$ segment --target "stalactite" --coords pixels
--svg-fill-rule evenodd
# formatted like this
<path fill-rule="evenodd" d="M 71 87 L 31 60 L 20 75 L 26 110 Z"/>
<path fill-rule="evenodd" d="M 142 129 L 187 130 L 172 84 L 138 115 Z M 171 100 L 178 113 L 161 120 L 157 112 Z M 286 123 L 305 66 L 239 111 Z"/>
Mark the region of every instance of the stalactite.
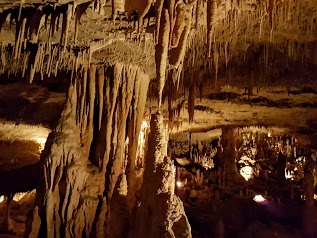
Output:
<path fill-rule="evenodd" d="M 191 27 L 191 23 L 192 19 L 191 20 L 192 12 L 192 6 L 187 6 L 185 17 L 185 25 L 186 23 L 184 30 L 183 30 L 179 40 L 178 43 L 177 47 L 170 50 L 169 53 L 169 61 L 170 65 L 177 67 L 180 65 L 182 60 L 184 59 L 186 50 L 187 39 L 189 35 Z M 174 30 L 173 33 L 174 35 Z"/>
<path fill-rule="evenodd" d="M 217 2 L 214 0 L 208 0 L 207 3 L 207 30 L 208 30 L 207 34 L 207 38 L 208 54 L 209 52 L 208 56 L 210 57 L 212 41 L 214 32 L 214 18 L 216 13 L 217 7 Z"/>
<path fill-rule="evenodd" d="M 130 67 L 128 68 L 124 68 L 123 74 L 125 75 L 125 79 L 123 79 L 121 91 L 119 95 L 121 94 L 121 99 L 119 103 L 119 120 L 118 122 L 119 128 L 125 128 L 129 108 L 131 104 L 133 93 L 134 84 L 136 75 L 136 68 L 134 67 Z M 113 166 L 115 172 L 112 174 L 111 179 L 112 180 L 116 181 L 121 171 L 120 168 L 122 158 L 124 141 L 125 141 L 126 130 L 122 129 L 120 129 L 118 135 L 118 140 L 117 149 L 115 153 L 115 160 Z M 113 191 L 114 187 L 116 183 L 112 183 L 114 184 L 109 188 L 109 195 L 111 198 Z"/>
<path fill-rule="evenodd" d="M 48 42 L 50 42 L 51 35 L 52 36 L 53 36 L 56 30 L 56 26 L 57 18 L 59 18 L 59 13 L 60 15 L 59 11 L 53 11 L 53 13 L 51 15 L 49 31 Z"/>
<path fill-rule="evenodd" d="M 99 130 L 101 129 L 102 115 L 104 109 L 103 102 L 104 98 L 103 97 L 104 83 L 105 79 L 104 78 L 104 67 L 99 67 L 97 72 L 98 74 L 98 89 L 99 113 L 99 122 L 98 120 L 99 126 Z"/>
<path fill-rule="evenodd" d="M 38 64 L 40 56 L 40 51 L 37 45 L 35 58 L 34 62 L 31 64 L 30 73 L 29 82 L 32 83 L 33 81 L 36 70 L 36 68 Z"/>
<path fill-rule="evenodd" d="M 62 31 L 60 42 L 60 44 L 64 46 L 64 51 L 66 48 L 68 40 L 68 36 L 69 28 L 70 23 L 73 10 L 72 11 L 73 5 L 68 3 L 66 11 L 64 12 L 63 13 Z"/>
<path fill-rule="evenodd" d="M 162 16 L 158 36 L 158 44 L 156 45 L 155 54 L 156 69 L 157 79 L 159 83 L 158 94 L 158 104 L 160 108 L 162 101 L 162 94 L 165 83 L 167 62 L 169 43 L 170 26 L 168 10 L 164 8 L 162 12 Z"/>
<path fill-rule="evenodd" d="M 170 37 L 170 41 L 169 44 L 172 45 L 171 41 L 172 39 L 173 30 L 172 29 L 174 28 L 175 22 L 175 16 L 174 12 L 176 0 L 168 0 L 168 7 L 170 19 L 170 30 L 171 28 L 169 39 Z"/>
<path fill-rule="evenodd" d="M 35 13 L 32 17 L 28 19 L 28 23 L 29 29 L 28 28 L 30 42 L 35 43 L 39 42 L 38 41 L 38 39 L 39 31 L 41 27 L 44 23 L 43 12 L 41 8 L 38 8 Z"/>
<path fill-rule="evenodd" d="M 164 0 L 157 0 L 158 1 L 155 1 L 156 20 L 155 28 L 156 27 L 154 34 L 154 43 L 157 44 L 158 44 L 160 31 L 161 31 L 161 25 L 162 19 L 161 21 L 162 16 L 162 12 L 164 18 L 166 14 L 167 13 L 163 13 L 163 9 Z"/>
<path fill-rule="evenodd" d="M 4 11 L 0 12 L 0 32 L 1 34 L 3 24 L 4 24 L 9 13 L 9 11 Z"/>
<path fill-rule="evenodd" d="M 184 30 L 186 25 L 188 25 L 188 22 L 186 22 L 186 4 L 181 1 L 180 1 L 176 4 L 175 9 L 175 14 L 176 12 L 175 19 L 175 23 L 172 31 L 171 46 L 173 48 L 178 46 L 181 36 Z"/>
<path fill-rule="evenodd" d="M 94 110 L 95 105 L 96 89 L 96 82 L 98 79 L 96 80 L 96 67 L 97 66 L 93 65 L 89 68 L 88 81 L 88 107 L 87 114 L 88 112 L 87 121 L 87 126 L 88 130 L 85 132 L 87 132 L 85 136 L 87 136 L 87 142 L 85 143 L 91 144 L 93 137 L 93 130 L 89 128 L 93 128 Z M 89 151 L 90 147 L 87 147 L 88 151 Z"/>
<path fill-rule="evenodd" d="M 194 118 L 195 99 L 195 85 L 192 83 L 189 88 L 188 101 L 188 111 L 189 119 L 189 123 L 192 123 Z"/>
<path fill-rule="evenodd" d="M 88 3 L 83 3 L 77 6 L 75 12 L 76 10 L 75 15 L 75 31 L 74 42 L 75 46 L 77 44 L 78 30 L 78 25 L 80 21 L 81 17 L 85 12 L 89 6 L 90 4 L 90 2 L 86 2 Z"/>

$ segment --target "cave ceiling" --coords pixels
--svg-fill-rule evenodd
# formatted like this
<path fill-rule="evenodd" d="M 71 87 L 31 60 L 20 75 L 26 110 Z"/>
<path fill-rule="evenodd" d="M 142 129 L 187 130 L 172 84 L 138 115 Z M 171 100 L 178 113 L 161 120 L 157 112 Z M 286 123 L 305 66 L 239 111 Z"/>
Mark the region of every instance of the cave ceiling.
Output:
<path fill-rule="evenodd" d="M 297 132 L 310 128 L 309 134 L 316 135 L 317 95 L 316 87 L 317 57 L 317 2 L 313 0 L 212 0 L 156 0 L 121 0 L 80 0 L 76 1 L 62 0 L 53 1 L 35 0 L 0 0 L 1 54 L 0 63 L 1 91 L 1 118 L 16 121 L 21 119 L 34 124 L 44 123 L 51 127 L 58 116 L 65 98 L 68 81 L 83 68 L 93 64 L 110 64 L 117 61 L 137 65 L 152 78 L 146 110 L 148 114 L 156 110 L 162 103 L 166 116 L 173 125 L 173 130 L 206 130 L 217 125 L 274 125 L 297 128 Z M 17 111 L 8 109 L 14 95 L 18 95 Z M 49 109 L 50 114 L 41 113 L 43 107 Z M 32 92 L 40 96 L 35 99 L 31 99 Z M 20 86 L 33 81 L 33 86 Z M 16 86 L 16 94 L 12 91 Z"/>

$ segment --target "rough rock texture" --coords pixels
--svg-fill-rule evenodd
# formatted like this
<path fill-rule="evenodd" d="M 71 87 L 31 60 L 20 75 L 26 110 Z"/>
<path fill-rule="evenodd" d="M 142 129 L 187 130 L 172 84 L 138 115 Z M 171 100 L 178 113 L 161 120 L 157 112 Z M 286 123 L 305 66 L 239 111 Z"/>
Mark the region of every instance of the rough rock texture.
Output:
<path fill-rule="evenodd" d="M 241 181 L 241 177 L 237 170 L 235 158 L 236 158 L 235 153 L 235 142 L 234 129 L 235 128 L 231 127 L 226 128 L 226 127 L 222 129 L 222 135 L 221 142 L 223 149 L 223 157 L 224 159 L 222 163 L 223 163 L 224 176 L 225 184 L 228 185 L 230 184 L 233 185 L 233 183 L 239 180 Z"/>
<path fill-rule="evenodd" d="M 191 237 L 191 229 L 184 211 L 183 205 L 179 197 L 174 194 L 175 184 L 175 168 L 170 159 L 166 157 L 168 140 L 165 127 L 164 127 L 162 114 L 157 113 L 152 115 L 151 119 L 149 139 L 145 165 L 144 180 L 141 192 L 141 196 L 140 205 L 137 209 L 136 218 L 133 231 L 131 232 L 130 237 L 155 237 L 159 238 L 164 237 Z"/>
<path fill-rule="evenodd" d="M 45 81 L 53 75 L 60 79 L 59 84 L 70 85 L 64 110 L 58 125 L 49 137 L 45 150 L 41 157 L 43 182 L 38 190 L 37 206 L 34 211 L 32 226 L 29 230 L 30 237 L 95 237 L 107 235 L 120 237 L 128 234 L 126 228 L 133 224 L 134 212 L 138 197 L 135 170 L 135 157 L 140 126 L 144 112 L 149 79 L 138 67 L 146 71 L 156 71 L 156 82 L 150 85 L 154 92 L 155 98 L 164 113 L 164 93 L 168 101 L 168 112 L 170 119 L 175 115 L 182 116 L 182 108 L 188 106 L 190 128 L 218 124 L 247 124 L 280 122 L 280 118 L 292 119 L 292 123 L 305 127 L 316 126 L 316 105 L 309 100 L 314 96 L 309 95 L 301 104 L 285 103 L 285 98 L 272 100 L 276 104 L 269 108 L 259 104 L 263 101 L 271 102 L 267 96 L 253 99 L 254 91 L 268 85 L 284 84 L 288 94 L 291 86 L 314 85 L 317 57 L 316 32 L 317 0 L 231 0 L 111 0 L 0 0 L 0 79 L 21 80 L 27 78 L 31 84 Z M 153 170 L 146 170 L 144 182 L 144 193 L 149 192 L 150 199 L 153 191 L 160 191 L 164 199 L 156 202 L 169 212 L 175 204 L 176 218 L 157 210 L 151 201 L 147 202 L 146 195 L 142 195 L 141 204 L 151 204 L 152 210 L 157 212 L 159 221 L 152 220 L 160 224 L 167 218 L 167 227 L 156 233 L 152 225 L 146 226 L 150 216 L 143 208 L 137 213 L 142 219 L 136 221 L 136 234 L 143 235 L 141 228 L 151 237 L 149 229 L 159 236 L 161 232 L 178 237 L 177 224 L 186 224 L 183 233 L 189 234 L 188 224 L 176 197 L 172 195 L 172 185 L 168 182 L 164 191 L 159 190 L 163 179 L 172 179 L 161 169 L 173 170 L 165 156 L 165 151 L 154 150 L 152 140 L 149 152 L 156 160 L 152 166 L 156 166 L 158 178 L 152 178 L 147 173 L 153 175 Z M 44 120 L 51 124 L 53 116 L 58 115 L 64 100 L 45 101 L 47 97 L 38 96 L 39 101 L 24 102 L 11 104 L 17 98 L 3 99 L 1 90 L 0 102 L 11 102 L 2 106 L 1 115 L 19 120 L 11 108 L 18 108 L 19 116 L 32 115 L 29 119 L 41 124 Z M 248 103 L 241 92 L 241 102 L 231 103 L 232 94 L 218 102 L 201 99 L 200 105 L 195 100 L 198 89 L 200 97 L 209 97 L 209 89 L 222 90 L 228 84 L 247 89 Z M 234 172 L 233 159 L 225 161 L 226 173 Z M 231 158 L 234 148 L 230 141 L 227 145 L 227 157 Z M 128 157 L 123 157 L 126 149 L 124 143 L 129 136 Z M 295 75 L 290 81 L 282 81 L 285 75 Z M 205 106 L 204 113 L 200 113 L 199 106 Z M 149 113 L 157 109 L 149 105 Z M 45 117 L 41 117 L 39 111 L 46 112 Z M 35 88 L 31 88 L 30 95 L 34 95 Z M 157 186 L 150 187 L 153 179 Z M 13 85 L 13 90 L 16 94 L 17 85 Z M 313 108 L 307 113 L 306 107 Z M 40 109 L 33 111 L 40 104 Z M 123 14 L 126 9 L 128 17 Z M 111 65 L 115 61 L 122 62 Z"/>
<path fill-rule="evenodd" d="M 110 216 L 108 208 L 119 176 L 124 171 L 121 165 L 124 159 L 122 146 L 125 140 L 125 128 L 129 121 L 128 114 L 135 109 L 141 110 L 136 104 L 139 98 L 144 98 L 147 92 L 148 77 L 139 71 L 138 67 L 132 66 L 125 66 L 117 62 L 114 66 L 91 66 L 89 71 L 85 68 L 77 72 L 76 77 L 69 89 L 65 107 L 58 125 L 49 136 L 47 145 L 41 158 L 43 169 L 44 180 L 37 192 L 37 199 L 38 215 L 33 214 L 33 221 L 41 221 L 40 227 L 33 223 L 28 231 L 29 237 L 82 237 L 103 237 L 106 217 Z M 132 135 L 137 137 L 138 133 Z M 38 226 L 39 230 L 35 230 Z"/>

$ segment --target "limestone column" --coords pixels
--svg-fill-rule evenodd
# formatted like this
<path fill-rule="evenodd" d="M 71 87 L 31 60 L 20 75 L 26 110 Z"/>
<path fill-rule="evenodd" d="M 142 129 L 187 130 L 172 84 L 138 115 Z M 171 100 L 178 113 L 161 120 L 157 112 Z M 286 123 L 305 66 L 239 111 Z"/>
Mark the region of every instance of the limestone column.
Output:
<path fill-rule="evenodd" d="M 235 158 L 235 143 L 234 128 L 232 127 L 224 127 L 222 130 L 222 137 L 221 141 L 223 149 L 222 160 L 223 158 L 223 168 L 225 172 L 224 178 L 224 182 L 226 186 L 227 185 L 241 179 L 240 177 L 241 177 L 237 170 Z"/>
<path fill-rule="evenodd" d="M 191 229 L 186 216 L 185 213 L 182 201 L 175 194 L 175 167 L 169 157 L 166 157 L 167 151 L 167 141 L 168 143 L 167 133 L 163 121 L 163 117 L 160 113 L 152 114 L 148 144 L 148 148 L 146 156 L 144 177 L 141 192 L 140 206 L 138 208 L 134 225 L 135 229 L 130 233 L 130 237 L 149 237 L 153 238 L 170 237 L 175 237 L 179 238 L 184 237 L 191 237 Z"/>

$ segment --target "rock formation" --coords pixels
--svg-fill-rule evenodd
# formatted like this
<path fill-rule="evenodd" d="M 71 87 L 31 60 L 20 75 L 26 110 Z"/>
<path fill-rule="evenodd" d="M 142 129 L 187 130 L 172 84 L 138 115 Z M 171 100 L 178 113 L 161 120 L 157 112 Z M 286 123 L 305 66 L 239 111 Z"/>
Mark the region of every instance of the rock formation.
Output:
<path fill-rule="evenodd" d="M 83 68 L 78 72 L 69 89 L 64 110 L 56 129 L 49 136 L 47 145 L 42 155 L 44 181 L 37 191 L 38 195 L 37 205 L 39 209 L 38 217 L 43 219 L 33 218 L 42 221 L 38 231 L 29 230 L 30 234 L 42 237 L 77 237 L 83 234 L 87 237 L 94 236 L 100 237 L 104 232 L 104 227 L 114 191 L 117 186 L 118 178 L 122 171 L 121 163 L 127 158 L 123 158 L 123 148 L 126 132 L 125 128 L 133 118 L 129 118 L 128 114 L 135 110 L 141 113 L 144 108 L 143 100 L 146 96 L 149 79 L 135 66 L 127 66 L 117 63 L 112 66 L 91 66 L 89 70 Z M 130 157 L 131 161 L 135 161 L 135 157 Z M 135 133 L 132 138 L 139 135 Z M 143 105 L 143 109 L 137 106 Z M 134 122 L 135 127 L 138 122 Z"/>
<path fill-rule="evenodd" d="M 163 122 L 163 116 L 159 113 L 151 115 L 150 132 L 146 160 L 143 185 L 141 191 L 141 198 L 137 209 L 135 222 L 133 231 L 131 233 L 130 237 L 177 237 L 191 237 L 191 229 L 185 214 L 184 208 L 180 198 L 175 195 L 175 167 L 167 156 L 167 146 L 168 138 L 166 129 Z"/>
<path fill-rule="evenodd" d="M 0 119 L 4 121 L 12 120 L 13 124 L 28 123 L 46 126 L 52 130 L 36 165 L 41 171 L 38 180 L 32 178 L 32 189 L 39 181 L 34 211 L 27 222 L 26 237 L 105 237 L 191 237 L 191 229 L 181 201 L 175 194 L 175 168 L 166 151 L 168 138 L 166 132 L 175 130 L 190 131 L 206 129 L 219 125 L 227 125 L 223 132 L 223 171 L 226 179 L 219 184 L 231 184 L 239 179 L 234 160 L 235 151 L 233 125 L 276 124 L 292 127 L 301 132 L 308 128 L 313 142 L 316 137 L 316 83 L 315 76 L 317 57 L 316 31 L 317 5 L 315 0 L 136 0 L 2 0 L 0 4 Z M 146 140 L 145 170 L 137 171 L 136 160 L 142 120 L 151 116 L 151 131 Z M 222 238 L 224 229 L 221 223 L 218 234 Z M 25 184 L 20 190 L 30 190 Z M 36 85 L 32 87 L 24 82 Z"/>

